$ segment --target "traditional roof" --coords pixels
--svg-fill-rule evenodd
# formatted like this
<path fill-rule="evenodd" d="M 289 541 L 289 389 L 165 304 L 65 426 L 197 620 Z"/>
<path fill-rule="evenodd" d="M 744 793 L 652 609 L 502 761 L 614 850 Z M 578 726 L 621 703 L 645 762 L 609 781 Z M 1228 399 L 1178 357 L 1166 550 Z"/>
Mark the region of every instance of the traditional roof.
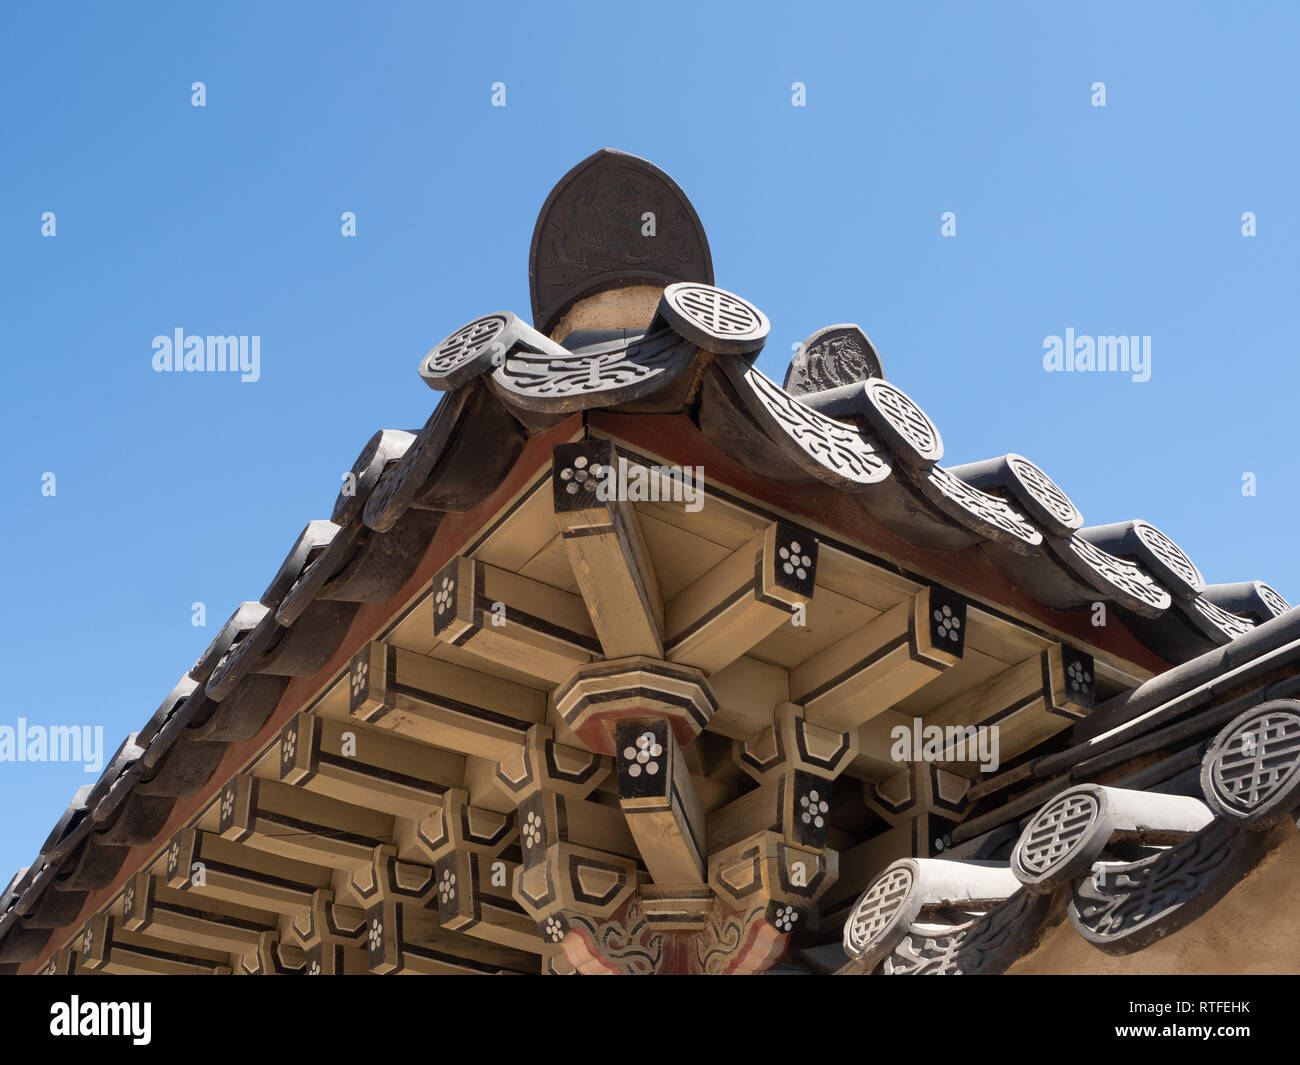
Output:
<path fill-rule="evenodd" d="M 884 869 L 856 902 L 844 925 L 842 972 L 900 975 L 1053 971 L 1045 960 L 1068 953 L 1071 935 L 1109 956 L 1127 956 L 1161 943 L 1199 918 L 1255 873 L 1254 894 L 1279 904 L 1278 888 L 1289 884 L 1296 854 L 1295 812 L 1300 803 L 1300 612 L 1292 611 L 1233 642 L 1107 702 L 1078 730 L 1089 737 L 979 785 L 982 797 L 1002 796 L 993 809 L 962 824 L 944 858 L 900 859 Z M 1178 957 L 1198 971 L 1290 971 L 1289 943 L 1272 943 L 1277 928 L 1257 922 L 1253 935 L 1231 936 L 1239 956 L 1207 955 L 1184 938 L 1154 971 L 1176 971 Z"/>
<path fill-rule="evenodd" d="M 573 169 L 544 203 L 530 254 L 534 325 L 505 310 L 460 326 L 421 360 L 418 374 L 440 399 L 420 431 L 379 430 L 363 447 L 328 518 L 308 522 L 258 599 L 243 603 L 141 729 L 126 738 L 96 783 L 80 789 L 31 864 L 0 895 L 0 964 L 104 967 L 140 955 L 141 899 L 184 890 L 190 863 L 219 852 L 236 880 L 274 881 L 238 844 L 293 814 L 341 720 L 398 731 L 462 759 L 444 778 L 427 753 L 410 765 L 401 744 L 358 762 L 326 801 L 332 850 L 277 851 L 299 874 L 279 911 L 240 912 L 247 971 L 302 970 L 304 955 L 270 948 L 291 911 L 301 943 L 364 942 L 323 900 L 342 869 L 401 879 L 392 819 L 465 810 L 466 764 L 480 758 L 523 804 L 557 726 L 574 765 L 547 778 L 556 792 L 587 799 L 622 749 L 616 707 L 653 705 L 667 732 L 640 731 L 626 749 L 687 748 L 704 733 L 738 744 L 739 788 L 775 781 L 758 725 L 771 737 L 846 736 L 844 750 L 797 770 L 832 781 L 855 761 L 879 831 L 913 802 L 862 760 L 867 722 L 849 706 L 872 691 L 880 668 L 902 646 L 913 674 L 889 690 L 903 713 L 921 686 L 950 668 L 965 681 L 934 693 L 927 715 L 966 690 L 1007 702 L 1001 720 L 1016 722 L 1010 771 L 948 782 L 964 794 L 950 803 L 932 781 L 929 811 L 952 815 L 954 855 L 984 855 L 1043 803 L 1018 854 L 1083 806 L 1129 809 L 1101 775 L 1140 751 L 1196 743 L 1238 710 L 1240 699 L 1194 714 L 1230 690 L 1293 665 L 1299 615 L 1266 583 L 1210 584 L 1169 535 L 1141 519 L 1091 525 L 1043 469 L 1018 453 L 946 467 L 941 433 L 917 402 L 885 378 L 881 356 L 856 324 L 830 325 L 806 339 L 780 386 L 753 366 L 769 334 L 768 318 L 745 298 L 714 286 L 708 243 L 690 201 L 666 175 L 638 158 L 604 150 Z M 845 941 L 858 969 L 913 967 L 933 907 L 963 906 L 998 924 L 1000 968 L 1041 930 L 1053 892 L 1077 891 L 1081 865 L 1026 884 L 1034 860 L 989 869 L 929 858 L 929 843 L 873 881 L 852 912 Z M 699 458 L 716 526 L 617 508 L 598 492 L 606 466 L 660 469 L 665 496 Z M 1224 844 L 1256 831 L 1222 788 L 1198 799 L 1161 793 L 1168 779 L 1149 769 L 1132 774 L 1166 836 Z M 561 942 L 590 941 L 646 877 L 663 882 L 642 847 L 593 918 L 530 895 L 526 875 L 507 906 L 538 920 L 508 942 Z M 788 672 L 788 710 L 733 711 L 718 679 L 802 606 L 817 612 L 822 630 L 785 635 L 749 660 Z M 757 945 L 737 968 L 769 966 L 815 894 L 766 885 Z M 445 670 L 423 686 L 412 678 L 431 661 L 461 664 L 466 653 L 495 660 L 502 705 L 473 704 Z M 498 856 L 519 845 L 524 804 L 459 834 L 456 855 Z M 699 845 L 675 859 L 742 909 L 723 848 Z M 704 936 L 703 906 L 643 889 L 636 905 Z M 170 971 L 227 971 L 240 954 L 198 937 Z M 1126 822 L 1118 815 L 1065 842 L 1095 862 Z M 1262 711 L 1250 708 L 1206 758 L 1214 781 Z M 822 896 L 822 919 L 834 921 L 878 869 L 841 877 L 841 897 Z M 539 549 L 500 545 L 502 527 L 552 521 Z M 869 655 L 849 654 L 841 639 L 871 623 L 884 635 Z M 831 882 L 825 826 L 800 841 Z M 620 766 L 618 800 L 631 821 L 641 786 Z M 671 573 L 650 590 L 637 582 L 638 559 Z M 475 964 L 494 970 L 521 965 L 514 946 Z M 444 912 L 451 903 L 426 883 L 411 896 Z M 604 550 L 632 562 L 625 572 L 583 552 Z M 429 870 L 454 851 L 425 840 Z M 435 703 L 437 728 L 423 735 L 416 719 Z M 961 945 L 945 947 L 943 966 L 962 968 Z M 492 612 L 501 605 L 515 627 L 497 631 Z M 382 790 L 387 821 L 364 808 Z M 964 944 L 986 926 L 957 923 Z M 1291 694 L 1287 680 L 1266 690 L 1269 700 Z M 356 872 L 347 891 L 367 897 Z"/>

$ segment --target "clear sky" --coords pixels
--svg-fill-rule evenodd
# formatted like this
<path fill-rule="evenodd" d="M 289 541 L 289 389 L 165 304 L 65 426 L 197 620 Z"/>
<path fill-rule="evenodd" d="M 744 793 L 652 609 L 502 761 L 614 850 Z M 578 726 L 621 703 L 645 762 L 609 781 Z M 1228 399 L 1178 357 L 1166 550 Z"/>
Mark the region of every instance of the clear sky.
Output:
<path fill-rule="evenodd" d="M 528 313 L 527 251 L 536 214 L 554 181 L 602 145 L 645 156 L 667 170 L 691 197 L 710 237 L 718 283 L 757 303 L 773 324 L 760 368 L 780 380 L 794 344 L 823 324 L 858 321 L 878 345 L 887 375 L 921 403 L 943 432 L 949 464 L 1019 451 L 1045 467 L 1093 524 L 1143 517 L 1175 537 L 1212 582 L 1262 578 L 1298 601 L 1295 394 L 1300 178 L 1300 6 L 1293 4 L 1045 4 L 712 4 L 262 4 L 8 4 L 0 22 L 0 296 L 5 354 L 0 406 L 3 494 L 0 724 L 103 725 L 109 751 L 144 722 L 242 599 L 257 599 L 306 520 L 328 516 L 342 474 L 376 428 L 418 428 L 438 400 L 415 373 L 422 354 L 453 329 L 492 309 Z M 0 884 L 31 859 L 76 789 L 95 778 L 77 765 L 0 764 Z M 186 333 L 260 336 L 260 379 L 152 371 L 154 336 Z M 1151 376 L 1044 372 L 1044 339 L 1066 333 L 1151 337 Z M 356 237 L 341 236 L 342 212 L 356 212 Z M 492 107 L 492 83 L 506 84 L 506 107 Z M 941 234 L 943 212 L 955 213 L 955 237 Z M 1242 236 L 1243 212 L 1254 212 L 1256 236 Z M 206 627 L 193 626 L 193 603 L 206 604 Z"/>

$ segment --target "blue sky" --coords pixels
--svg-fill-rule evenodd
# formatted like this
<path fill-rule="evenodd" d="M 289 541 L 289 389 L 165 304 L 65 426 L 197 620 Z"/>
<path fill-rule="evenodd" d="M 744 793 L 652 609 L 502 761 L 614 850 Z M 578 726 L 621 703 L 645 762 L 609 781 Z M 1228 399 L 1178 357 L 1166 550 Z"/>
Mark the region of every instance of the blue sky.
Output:
<path fill-rule="evenodd" d="M 460 324 L 502 306 L 528 315 L 527 251 L 535 216 L 553 182 L 591 151 L 610 145 L 651 159 L 674 176 L 694 202 L 712 243 L 717 281 L 761 306 L 774 328 L 760 367 L 779 380 L 795 343 L 822 325 L 856 320 L 876 342 L 889 378 L 911 393 L 943 431 L 949 464 L 1018 450 L 1045 467 L 1094 524 L 1141 516 L 1173 535 L 1213 582 L 1261 578 L 1298 601 L 1295 356 L 1300 146 L 1299 7 L 1189 4 L 986 5 L 612 4 L 316 5 L 10 5 L 0 35 L 0 301 L 7 351 L 0 409 L 4 510 L 1 723 L 102 724 L 109 749 L 142 724 L 240 601 L 258 597 L 306 520 L 327 516 L 341 477 L 373 430 L 421 426 L 438 399 L 415 374 L 421 355 Z M 0 764 L 0 883 L 32 857 L 77 787 L 95 779 L 78 765 Z M 152 372 L 152 338 L 174 331 L 261 336 L 261 378 Z M 1043 340 L 1065 332 L 1151 336 L 1151 379 L 1043 372 Z M 340 236 L 341 212 L 356 212 L 357 237 Z M 956 237 L 940 235 L 942 212 L 956 212 Z M 506 107 L 491 107 L 491 83 L 506 83 Z M 206 603 L 207 627 L 192 626 L 192 603 Z M 193 82 L 206 83 L 206 107 L 191 106 Z M 792 83 L 806 84 L 806 107 L 792 107 Z M 42 213 L 55 212 L 56 236 L 42 237 Z M 1241 235 L 1244 211 L 1256 214 L 1257 236 Z M 1106 107 L 1091 106 L 1096 81 L 1106 84 Z"/>

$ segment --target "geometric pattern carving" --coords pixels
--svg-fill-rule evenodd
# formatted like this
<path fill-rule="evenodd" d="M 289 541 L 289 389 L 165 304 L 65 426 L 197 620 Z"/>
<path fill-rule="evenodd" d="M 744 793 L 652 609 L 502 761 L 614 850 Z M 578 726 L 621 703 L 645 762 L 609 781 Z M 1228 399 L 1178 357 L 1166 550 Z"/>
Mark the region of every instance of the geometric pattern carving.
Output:
<path fill-rule="evenodd" d="M 1063 863 L 1085 838 L 1096 821 L 1099 813 L 1098 799 L 1089 791 L 1071 790 L 1055 798 L 1042 809 L 1025 829 L 1016 848 L 1013 859 L 1018 875 L 1022 873 L 1035 880 L 1041 880 L 1053 867 Z"/>
<path fill-rule="evenodd" d="M 1206 583 L 1199 570 L 1191 560 L 1174 541 L 1156 527 L 1144 521 L 1133 522 L 1133 530 L 1139 540 L 1147 549 L 1148 554 L 1163 563 L 1165 574 L 1179 578 L 1188 589 L 1194 592 L 1202 591 Z"/>
<path fill-rule="evenodd" d="M 1251 631 L 1255 626 L 1254 622 L 1248 618 L 1229 612 L 1202 596 L 1198 596 L 1189 602 L 1192 609 L 1191 619 L 1199 623 L 1198 627 L 1218 643 L 1228 642 Z"/>
<path fill-rule="evenodd" d="M 1257 590 L 1260 597 L 1274 616 L 1279 616 L 1289 611 L 1291 607 L 1289 603 L 1269 585 L 1259 582 Z"/>
<path fill-rule="evenodd" d="M 877 970 L 885 975 L 993 975 L 1002 973 L 1038 940 L 1051 912 L 1053 898 L 1020 891 L 987 912 L 939 933 L 932 929 L 908 932 Z"/>
<path fill-rule="evenodd" d="M 1011 857 L 1011 871 L 1026 888 L 982 917 L 937 934 L 921 909 L 915 928 L 909 928 L 876 971 L 886 973 L 998 971 L 1034 945 L 1030 927 L 1017 947 L 992 968 L 953 964 L 961 956 L 970 961 L 978 940 L 980 957 L 996 951 L 987 921 L 1035 906 L 1042 922 L 1060 887 L 1069 885 L 1068 917 L 1084 940 L 1110 955 L 1131 954 L 1191 924 L 1233 889 L 1290 832 L 1270 831 L 1289 819 L 1300 802 L 1300 700 L 1270 700 L 1241 713 L 1221 729 L 1202 759 L 1201 781 L 1208 807 L 1189 797 L 1173 794 L 1136 792 L 1090 784 L 1073 787 L 1055 796 L 1033 817 L 1020 836 Z M 892 915 L 912 901 L 897 899 L 895 891 L 911 890 L 901 876 L 879 881 L 863 896 L 845 927 L 845 950 L 874 964 L 871 949 L 898 932 Z M 1115 841 L 1143 845 L 1152 852 L 1136 861 L 1096 863 Z"/>
<path fill-rule="evenodd" d="M 497 312 L 477 319 L 458 329 L 431 350 L 420 365 L 420 375 L 430 387 L 440 390 L 452 390 L 478 376 L 494 363 L 499 365 L 511 347 L 519 341 L 523 331 L 534 333 L 510 312 Z"/>
<path fill-rule="evenodd" d="M 814 592 L 818 542 L 808 530 L 784 521 L 777 521 L 776 526 L 776 557 L 773 561 L 773 578 L 777 586 L 797 595 L 811 597 Z"/>
<path fill-rule="evenodd" d="M 770 326 L 765 315 L 746 300 L 723 289 L 698 283 L 674 283 L 665 289 L 658 308 L 658 315 L 680 335 L 702 349 L 721 354 L 743 355 L 758 352 L 766 341 Z"/>
<path fill-rule="evenodd" d="M 1245 581 L 1233 583 L 1208 585 L 1202 593 L 1204 599 L 1225 610 L 1238 615 L 1244 615 L 1259 625 L 1289 611 L 1291 607 L 1272 587 L 1260 581 Z"/>
<path fill-rule="evenodd" d="M 831 783 L 799 770 L 792 774 L 789 800 L 791 813 L 783 815 L 783 821 L 794 829 L 789 833 L 797 844 L 818 849 L 825 848 L 829 819 L 829 801 L 831 797 Z"/>
<path fill-rule="evenodd" d="M 1154 617 L 1168 609 L 1172 601 L 1169 593 L 1138 567 L 1095 546 L 1076 533 L 1063 543 L 1069 550 L 1060 552 L 1060 557 L 1066 562 L 1090 584 L 1113 597 L 1119 602 L 1141 616 Z"/>
<path fill-rule="evenodd" d="M 1300 799 L 1300 701 L 1271 700 L 1243 712 L 1222 728 L 1202 759 L 1201 781 L 1205 797 L 1216 818 L 1194 834 L 1140 861 L 1105 866 L 1105 875 L 1084 878 L 1075 886 L 1068 912 L 1072 924 L 1089 943 L 1111 954 L 1129 954 L 1190 924 L 1219 900 L 1284 837 L 1270 830 L 1291 815 Z"/>
<path fill-rule="evenodd" d="M 671 771 L 668 759 L 664 757 L 668 743 L 668 728 L 664 721 L 630 719 L 621 721 L 615 726 L 614 747 L 620 754 L 618 759 L 620 796 L 625 799 L 653 798 L 661 799 L 671 791 L 671 785 L 667 781 Z"/>
<path fill-rule="evenodd" d="M 1174 843 L 1204 828 L 1212 819 L 1211 811 L 1197 799 L 1180 795 L 1140 792 L 1086 783 L 1064 790 L 1046 803 L 1024 829 L 1011 855 L 1011 870 L 1031 893 L 1054 893 L 1059 887 L 1088 875 L 1099 858 L 1115 841 L 1154 845 Z"/>
<path fill-rule="evenodd" d="M 943 445 L 937 428 L 920 407 L 898 387 L 879 378 L 866 381 L 864 392 L 867 402 L 861 409 L 873 428 L 890 448 L 891 454 L 912 466 L 924 469 L 943 457 Z"/>
<path fill-rule="evenodd" d="M 846 953 L 855 958 L 861 957 L 876 939 L 883 938 L 889 928 L 899 923 L 910 924 L 915 914 L 908 914 L 903 907 L 912 892 L 914 877 L 911 869 L 906 863 L 897 863 L 888 869 L 872 884 L 856 903 L 845 925 L 844 942 Z"/>
<path fill-rule="evenodd" d="M 949 860 L 910 858 L 898 860 L 884 870 L 858 899 L 845 924 L 842 943 L 852 961 L 845 972 L 873 972 L 883 964 L 886 971 L 909 971 L 919 963 L 922 970 L 962 971 L 1005 967 L 1007 960 L 990 952 L 1018 932 L 1037 930 L 1022 924 L 1023 909 L 1018 904 L 1004 910 L 1004 901 L 1010 898 L 1030 898 L 1004 866 Z M 972 933 L 981 945 L 973 944 Z"/>
<path fill-rule="evenodd" d="M 1215 738 L 1203 759 L 1202 784 L 1207 801 L 1218 816 L 1236 824 L 1266 829 L 1300 802 L 1300 702 L 1289 700 L 1271 700 L 1249 710 L 1234 719 Z"/>
<path fill-rule="evenodd" d="M 870 439 L 855 428 L 825 416 L 803 404 L 755 369 L 742 370 L 726 360 L 721 367 L 747 409 L 770 438 L 783 447 L 787 455 L 810 474 L 830 484 L 849 490 L 861 490 L 888 478 L 892 469 Z"/>
<path fill-rule="evenodd" d="M 1070 921 L 1084 939 L 1110 954 L 1130 954 L 1188 925 L 1224 896 L 1267 852 L 1273 839 L 1271 833 L 1243 831 L 1228 822 L 1216 820 L 1201 832 L 1157 854 L 1137 862 L 1106 866 L 1105 876 L 1083 877 L 1074 889 L 1068 909 Z"/>
<path fill-rule="evenodd" d="M 1023 456 L 1016 454 L 1010 454 L 1006 457 L 1009 470 L 1023 487 L 1023 493 L 1017 493 L 1024 503 L 1026 495 L 1037 503 L 1047 514 L 1058 522 L 1061 534 L 1067 534 L 1082 526 L 1083 517 L 1069 498 L 1041 468 Z"/>
<path fill-rule="evenodd" d="M 932 466 L 916 480 L 924 495 L 962 525 L 989 539 L 1007 544 L 1013 551 L 1026 554 L 1043 542 L 1042 534 L 1024 515 L 1002 499 L 975 488 L 942 467 Z"/>
<path fill-rule="evenodd" d="M 1066 494 L 1035 464 L 1021 455 L 1010 453 L 998 457 L 951 467 L 947 471 L 972 488 L 1008 498 L 1024 510 L 1028 517 L 1053 536 L 1068 537 L 1082 526 L 1083 518 Z"/>
<path fill-rule="evenodd" d="M 959 658 L 963 656 L 966 631 L 965 627 L 967 603 L 963 597 L 938 585 L 930 587 L 930 606 L 929 621 L 931 646 L 937 646 Z"/>
<path fill-rule="evenodd" d="M 669 329 L 659 329 L 643 336 L 600 345 L 574 353 L 548 340 L 543 350 L 534 353 L 521 347 L 506 357 L 488 379 L 494 392 L 506 402 L 525 410 L 548 414 L 563 414 L 595 406 L 612 406 L 660 391 L 693 361 L 698 348 Z"/>
<path fill-rule="evenodd" d="M 1065 673 L 1066 693 L 1071 703 L 1083 710 L 1092 710 L 1095 706 L 1096 694 L 1094 673 L 1095 665 L 1093 656 L 1070 647 L 1063 645 L 1061 652 Z"/>
<path fill-rule="evenodd" d="M 1199 595 L 1205 587 L 1204 580 L 1194 563 L 1169 537 L 1147 522 L 1136 520 L 1084 528 L 1078 532 L 1079 537 L 1110 555 L 1130 560 L 1149 570 L 1155 579 L 1176 595 L 1185 599 Z"/>
<path fill-rule="evenodd" d="M 558 513 L 595 508 L 600 497 L 597 492 L 607 478 L 616 471 L 615 451 L 611 442 L 602 439 L 557 445 L 553 452 L 553 504 Z"/>

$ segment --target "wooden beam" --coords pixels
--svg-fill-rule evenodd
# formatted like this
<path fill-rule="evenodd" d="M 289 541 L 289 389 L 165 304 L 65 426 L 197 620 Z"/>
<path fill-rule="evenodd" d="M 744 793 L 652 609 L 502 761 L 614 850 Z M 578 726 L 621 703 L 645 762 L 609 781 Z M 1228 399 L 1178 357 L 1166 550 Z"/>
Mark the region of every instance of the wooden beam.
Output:
<path fill-rule="evenodd" d="M 491 859 L 496 857 L 519 837 L 513 814 L 484 809 L 471 805 L 464 789 L 450 789 L 438 810 L 422 818 L 416 825 L 412 844 L 433 864 L 459 849 Z"/>
<path fill-rule="evenodd" d="M 665 609 L 665 656 L 671 661 L 693 665 L 710 674 L 725 667 L 784 624 L 797 623 L 800 608 L 812 598 L 816 577 L 818 541 L 810 531 L 784 521 L 773 522 L 746 544 L 673 597 Z"/>
<path fill-rule="evenodd" d="M 584 799 L 599 787 L 614 766 L 610 757 L 556 743 L 553 728 L 534 725 L 519 753 L 498 765 L 496 781 L 516 801 L 522 863 L 515 871 L 511 894 L 537 926 L 547 945 L 558 944 L 566 934 L 569 912 L 607 917 L 630 897 L 638 885 L 637 862 L 624 855 L 637 853 L 620 811 Z M 624 850 L 623 854 L 572 841 L 574 836 Z"/>
<path fill-rule="evenodd" d="M 340 945 L 321 943 L 305 951 L 304 975 L 351 976 L 367 974 L 372 971 L 369 966 L 366 952 L 358 948 L 351 948 Z"/>
<path fill-rule="evenodd" d="M 219 834 L 223 839 L 296 860 L 348 871 L 359 864 L 367 863 L 375 846 L 393 840 L 393 818 L 386 813 L 346 803 L 285 784 L 240 775 L 226 785 L 219 800 Z"/>
<path fill-rule="evenodd" d="M 178 890 L 257 909 L 264 909 L 291 916 L 309 904 L 314 893 L 331 885 L 331 871 L 318 865 L 294 860 L 229 841 L 212 832 L 187 829 L 176 833 L 161 859 L 167 885 Z"/>
<path fill-rule="evenodd" d="M 770 726 L 774 708 L 790 701 L 789 670 L 744 655 L 710 676 L 709 682 L 719 705 L 711 720 L 709 730 L 732 739 L 745 740 L 763 728 Z"/>
<path fill-rule="evenodd" d="M 167 885 L 165 881 L 142 870 L 135 875 L 123 891 L 121 928 L 171 942 L 239 954 L 256 949 L 262 936 L 277 930 L 279 915 L 270 910 L 241 906 L 212 899 L 205 900 L 201 908 L 196 906 L 192 895 Z"/>
<path fill-rule="evenodd" d="M 366 911 L 366 942 L 368 970 L 375 973 L 453 975 L 487 975 L 501 973 L 537 974 L 541 969 L 537 954 L 448 931 L 440 927 L 436 912 L 387 899 Z"/>
<path fill-rule="evenodd" d="M 663 719 L 632 719 L 621 721 L 614 732 L 619 778 L 620 804 L 644 864 L 657 884 L 703 883 L 707 867 L 705 820 L 683 754 L 670 723 Z"/>
<path fill-rule="evenodd" d="M 778 832 L 787 844 L 818 850 L 827 848 L 833 781 L 851 763 L 857 751 L 856 731 L 836 732 L 808 722 L 800 707 L 787 703 L 776 709 L 772 723 L 745 741 L 734 741 L 732 754 L 737 766 L 761 785 L 712 812 L 707 820 L 710 851 L 721 850 L 757 833 Z"/>
<path fill-rule="evenodd" d="M 998 766 L 1066 728 L 1090 713 L 1094 704 L 1094 676 L 1091 655 L 1055 644 L 924 714 L 922 718 L 925 727 L 937 726 L 945 732 L 941 761 L 952 771 L 970 779 L 984 772 L 997 772 Z M 978 750 L 990 752 L 994 733 L 981 740 L 974 730 L 996 729 L 996 765 L 982 765 Z"/>
<path fill-rule="evenodd" d="M 437 904 L 439 920 L 442 928 L 516 950 L 539 954 L 545 950 L 536 925 L 511 894 L 509 885 L 513 870 L 503 861 L 460 849 L 442 857 L 433 869 L 438 887 Z"/>
<path fill-rule="evenodd" d="M 858 896 L 875 876 L 897 858 L 914 856 L 911 824 L 900 824 L 840 853 L 839 879 L 828 891 L 822 901 L 823 910 L 845 900 L 850 902 Z"/>
<path fill-rule="evenodd" d="M 961 660 L 964 647 L 966 604 L 963 598 L 945 589 L 931 586 L 922 589 L 877 618 L 839 640 L 790 672 L 790 700 L 803 706 L 809 721 L 840 732 L 854 728 L 897 703 Z"/>
<path fill-rule="evenodd" d="M 646 884 L 640 890 L 640 908 L 648 923 L 656 930 L 667 932 L 702 932 L 708 924 L 710 916 L 717 911 L 712 890 L 706 885 L 679 884 L 661 885 Z"/>
<path fill-rule="evenodd" d="M 399 817 L 418 818 L 439 807 L 447 790 L 463 784 L 466 756 L 400 738 L 389 731 L 304 713 L 298 715 L 285 726 L 280 739 L 280 780 L 311 792 Z"/>
<path fill-rule="evenodd" d="M 349 669 L 349 711 L 355 720 L 397 733 L 406 738 L 499 762 L 518 753 L 530 726 L 545 721 L 547 697 L 544 692 L 460 666 L 376 642 L 366 646 L 354 658 Z"/>
<path fill-rule="evenodd" d="M 553 502 L 570 563 L 606 658 L 640 655 L 663 657 L 664 607 L 651 558 L 633 504 L 606 489 L 624 482 L 618 476 L 620 461 L 610 440 L 589 440 L 555 447 L 553 461 Z"/>
<path fill-rule="evenodd" d="M 746 739 L 732 744 L 733 759 L 743 771 L 762 785 L 798 771 L 829 781 L 835 779 L 851 762 L 859 749 L 855 732 L 839 732 L 810 722 L 802 708 L 787 701 L 776 707 L 770 716 L 770 722 Z"/>
<path fill-rule="evenodd" d="M 521 800 L 517 813 L 520 834 L 519 845 L 525 862 L 560 843 L 571 843 L 611 853 L 636 858 L 640 852 L 622 812 L 619 808 L 576 797 L 551 788 L 537 790 Z"/>
<path fill-rule="evenodd" d="M 126 930 L 118 917 L 104 912 L 91 918 L 83 931 L 80 942 L 82 960 L 87 968 L 111 974 L 137 975 L 230 975 L 229 952 L 179 944 Z"/>
<path fill-rule="evenodd" d="M 511 667 L 554 684 L 563 680 L 578 666 L 603 651 L 582 598 L 546 584 L 461 556 L 452 560 L 432 579 L 434 637 L 485 659 L 509 661 Z"/>
<path fill-rule="evenodd" d="M 363 947 L 366 934 L 365 911 L 354 905 L 336 900 L 333 890 L 321 890 L 314 893 L 308 906 L 292 917 L 291 930 L 303 948 L 308 951 L 321 945 L 354 948 Z"/>

